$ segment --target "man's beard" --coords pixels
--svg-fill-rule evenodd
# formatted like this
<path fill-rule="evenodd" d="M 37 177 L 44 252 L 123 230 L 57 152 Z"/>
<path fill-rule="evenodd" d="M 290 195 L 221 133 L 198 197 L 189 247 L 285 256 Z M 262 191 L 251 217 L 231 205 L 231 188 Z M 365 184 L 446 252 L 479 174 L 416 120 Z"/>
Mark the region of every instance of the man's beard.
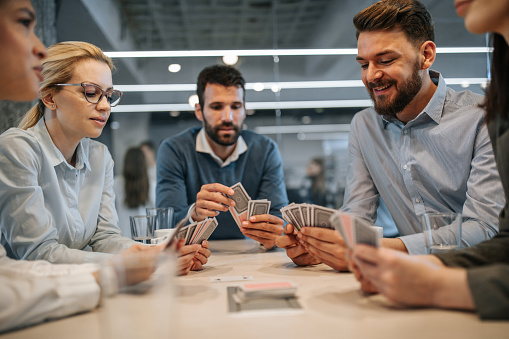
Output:
<path fill-rule="evenodd" d="M 373 89 L 375 87 L 381 87 L 389 85 L 395 86 L 397 82 L 393 79 L 389 79 L 387 82 L 373 83 L 368 83 L 368 92 L 374 104 L 375 110 L 379 115 L 396 118 L 399 113 L 413 100 L 422 87 L 422 80 L 419 74 L 420 67 L 416 63 L 413 73 L 407 82 L 398 84 L 397 92 L 393 101 L 391 103 L 385 95 L 375 96 Z"/>
<path fill-rule="evenodd" d="M 222 146 L 230 146 L 236 143 L 240 134 L 239 127 L 235 126 L 232 122 L 225 122 L 221 124 L 214 127 L 208 124 L 205 118 L 203 119 L 206 135 L 216 143 Z M 231 132 L 231 136 L 227 137 L 220 137 L 219 130 L 224 127 L 233 127 L 233 131 Z"/>

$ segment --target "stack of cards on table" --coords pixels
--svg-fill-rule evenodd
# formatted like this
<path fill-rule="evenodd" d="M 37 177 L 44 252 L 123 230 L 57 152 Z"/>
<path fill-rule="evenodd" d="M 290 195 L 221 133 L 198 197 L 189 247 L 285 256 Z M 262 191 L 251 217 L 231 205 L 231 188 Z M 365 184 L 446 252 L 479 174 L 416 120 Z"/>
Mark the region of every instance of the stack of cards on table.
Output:
<path fill-rule="evenodd" d="M 239 227 L 241 227 L 243 221 L 248 220 L 251 216 L 258 215 L 269 214 L 271 202 L 266 199 L 258 200 L 251 200 L 251 199 L 245 190 L 242 184 L 240 182 L 230 187 L 234 190 L 234 193 L 230 198 L 235 201 L 235 206 L 229 209 L 233 218 Z"/>
<path fill-rule="evenodd" d="M 380 243 L 380 236 L 377 230 L 365 220 L 343 212 L 337 211 L 331 218 L 331 223 L 341 235 L 349 248 L 352 248 L 355 244 L 360 243 L 369 245 L 379 247 Z"/>
<path fill-rule="evenodd" d="M 242 300 L 258 299 L 263 298 L 287 298 L 294 297 L 296 292 L 297 288 L 293 283 L 285 281 L 278 282 L 272 282 L 250 283 L 246 283 L 239 286 L 236 293 L 238 297 Z"/>
<path fill-rule="evenodd" d="M 287 222 L 292 224 L 297 232 L 303 227 L 319 227 L 331 229 L 335 229 L 330 222 L 331 215 L 337 212 L 337 210 L 311 204 L 304 203 L 300 204 L 291 203 L 281 209 L 283 219 Z"/>
<path fill-rule="evenodd" d="M 185 239 L 185 245 L 196 244 L 201 244 L 202 241 L 208 239 L 215 229 L 217 227 L 218 223 L 215 217 L 211 218 L 207 218 L 202 221 L 192 223 L 181 228 L 178 232 L 176 236 L 177 239 Z"/>

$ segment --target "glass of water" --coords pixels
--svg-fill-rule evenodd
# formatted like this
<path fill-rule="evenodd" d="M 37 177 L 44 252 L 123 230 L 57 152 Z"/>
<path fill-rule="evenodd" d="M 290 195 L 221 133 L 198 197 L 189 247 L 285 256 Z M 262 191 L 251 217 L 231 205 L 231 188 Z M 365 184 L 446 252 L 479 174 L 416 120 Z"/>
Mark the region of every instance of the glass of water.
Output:
<path fill-rule="evenodd" d="M 151 215 L 139 215 L 137 216 L 130 216 L 130 222 L 131 232 L 133 240 L 146 244 L 151 244 L 151 240 L 154 236 L 155 216 Z"/>
<path fill-rule="evenodd" d="M 155 221 L 154 230 L 164 229 L 168 229 L 173 228 L 174 209 L 171 207 L 164 208 L 146 208 L 146 215 L 153 215 L 155 218 L 154 223 Z"/>
<path fill-rule="evenodd" d="M 422 228 L 425 240 L 425 248 L 426 254 L 434 254 L 451 250 L 457 249 L 461 247 L 462 221 L 462 217 L 461 213 L 447 212 L 443 212 L 439 213 L 426 213 L 421 216 L 421 220 Z"/>

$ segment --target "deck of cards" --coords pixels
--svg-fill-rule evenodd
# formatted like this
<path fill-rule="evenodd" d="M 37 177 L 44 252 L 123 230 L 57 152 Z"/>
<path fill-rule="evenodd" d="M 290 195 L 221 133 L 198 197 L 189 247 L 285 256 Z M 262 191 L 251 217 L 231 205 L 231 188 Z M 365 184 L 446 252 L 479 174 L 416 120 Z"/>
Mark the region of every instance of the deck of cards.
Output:
<path fill-rule="evenodd" d="M 380 235 L 376 228 L 373 227 L 365 220 L 346 213 L 338 211 L 332 215 L 330 222 L 342 236 L 347 246 L 351 249 L 355 244 L 360 243 L 370 245 L 376 247 L 380 247 Z"/>
<path fill-rule="evenodd" d="M 293 283 L 285 281 L 280 281 L 276 282 L 266 282 L 246 283 L 238 286 L 236 296 L 241 300 L 248 300 L 264 298 L 289 298 L 294 297 L 297 290 L 297 287 Z"/>
<path fill-rule="evenodd" d="M 201 244 L 202 240 L 207 240 L 211 235 L 217 226 L 218 224 L 217 220 L 214 216 L 213 218 L 207 218 L 202 221 L 192 223 L 181 228 L 177 230 L 176 239 L 185 239 L 185 245 L 196 244 Z"/>
<path fill-rule="evenodd" d="M 239 227 L 241 227 L 243 221 L 248 220 L 251 216 L 258 215 L 269 214 L 271 202 L 266 199 L 258 200 L 252 200 L 245 190 L 242 184 L 240 182 L 230 187 L 234 190 L 234 193 L 230 198 L 235 201 L 235 206 L 229 209 L 233 218 Z"/>
<path fill-rule="evenodd" d="M 334 229 L 330 221 L 332 215 L 337 212 L 337 210 L 311 204 L 304 203 L 300 204 L 291 203 L 280 210 L 285 221 L 292 224 L 297 232 L 303 227 L 319 227 L 331 229 Z"/>

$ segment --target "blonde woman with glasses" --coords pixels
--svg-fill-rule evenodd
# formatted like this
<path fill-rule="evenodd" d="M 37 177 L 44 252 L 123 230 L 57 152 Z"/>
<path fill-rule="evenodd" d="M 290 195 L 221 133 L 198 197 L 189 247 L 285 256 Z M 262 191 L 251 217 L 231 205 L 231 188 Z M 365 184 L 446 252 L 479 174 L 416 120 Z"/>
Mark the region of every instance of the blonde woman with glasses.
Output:
<path fill-rule="evenodd" d="M 113 160 L 106 146 L 89 138 L 97 138 L 101 133 L 110 115 L 111 108 L 119 103 L 123 93 L 113 88 L 112 75 L 113 65 L 110 59 L 97 47 L 89 43 L 69 41 L 56 44 L 48 48 L 48 58 L 44 61 L 38 102 L 23 118 L 18 128 L 12 128 L 0 136 L 0 221 L 3 237 L 2 242 L 9 256 L 16 259 L 42 259 L 56 263 L 76 263 L 97 262 L 109 257 L 108 253 L 119 253 L 136 244 L 132 239 L 120 235 L 113 186 Z M 180 255 L 197 252 L 191 268 L 198 269 L 207 261 L 211 251 L 199 246 L 186 246 L 180 250 Z"/>

